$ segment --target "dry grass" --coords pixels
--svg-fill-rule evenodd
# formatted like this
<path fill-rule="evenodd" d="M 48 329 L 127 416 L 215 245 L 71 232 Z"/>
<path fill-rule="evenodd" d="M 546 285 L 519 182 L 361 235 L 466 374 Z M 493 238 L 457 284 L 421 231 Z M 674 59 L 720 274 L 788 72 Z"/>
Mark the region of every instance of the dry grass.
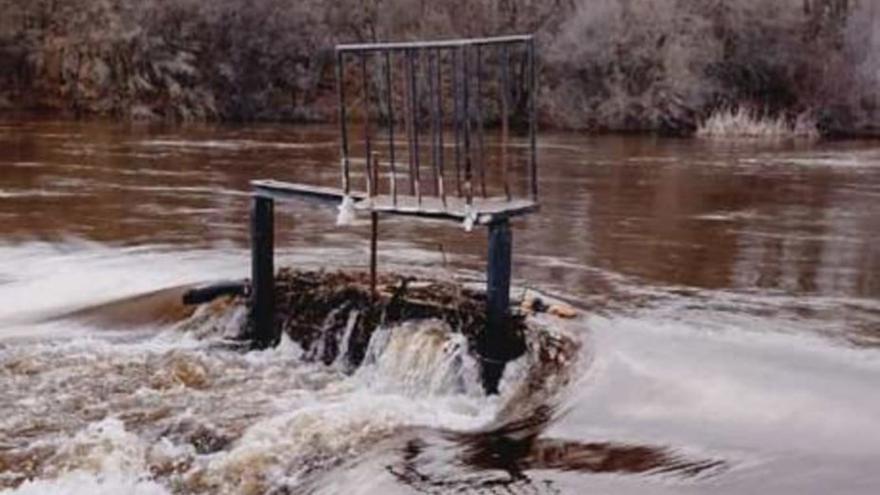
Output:
<path fill-rule="evenodd" d="M 805 114 L 800 115 L 794 119 L 789 119 L 783 116 L 767 116 L 758 111 L 744 107 L 720 110 L 713 113 L 699 125 L 696 133 L 698 137 L 717 139 L 743 138 L 754 139 L 817 139 L 820 135 L 815 121 Z"/>

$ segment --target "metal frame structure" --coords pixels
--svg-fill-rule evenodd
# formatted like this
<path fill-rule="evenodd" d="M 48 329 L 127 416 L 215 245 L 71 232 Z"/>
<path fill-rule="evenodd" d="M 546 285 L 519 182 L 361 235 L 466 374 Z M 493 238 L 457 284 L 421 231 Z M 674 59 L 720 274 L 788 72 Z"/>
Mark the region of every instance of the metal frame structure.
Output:
<path fill-rule="evenodd" d="M 374 175 L 373 168 L 380 166 L 373 158 L 374 145 L 371 121 L 373 101 L 371 87 L 380 85 L 376 101 L 386 103 L 380 111 L 387 123 L 387 146 L 391 179 L 390 192 L 392 204 L 397 204 L 397 161 L 395 139 L 395 89 L 393 69 L 395 58 L 402 59 L 403 75 L 404 115 L 408 156 L 408 190 L 420 206 L 424 192 L 421 177 L 421 151 L 420 135 L 425 127 L 430 131 L 434 195 L 447 207 L 444 134 L 448 121 L 454 129 L 454 159 L 457 196 L 472 206 L 476 195 L 487 198 L 484 128 L 485 117 L 483 106 L 487 69 L 486 53 L 494 49 L 496 55 L 501 113 L 499 117 L 505 137 L 509 132 L 511 98 L 510 75 L 511 49 L 522 48 L 528 99 L 528 129 L 529 153 L 528 160 L 529 198 L 536 203 L 538 196 L 537 173 L 535 78 L 535 41 L 531 35 L 425 42 L 338 45 L 336 49 L 336 67 L 343 191 L 348 194 L 352 191 L 350 145 L 348 118 L 351 111 L 346 101 L 346 58 L 355 58 L 361 67 L 359 84 L 362 90 L 359 107 L 363 121 L 364 174 L 367 179 L 364 192 L 369 196 L 377 195 L 379 185 L 370 180 Z M 383 69 L 379 84 L 371 84 L 367 71 L 368 61 L 379 62 Z M 502 160 L 504 193 L 507 200 L 512 201 L 508 160 Z M 424 99 L 420 94 L 421 85 L 428 88 L 429 122 L 421 122 Z M 444 57 L 452 75 L 450 91 L 444 91 L 442 72 Z M 446 96 L 452 96 L 452 112 L 447 119 L 444 113 Z"/>
<path fill-rule="evenodd" d="M 252 218 L 252 315 L 257 345 L 264 347 L 276 344 L 280 337 L 274 321 L 273 200 L 304 199 L 343 204 L 340 208 L 370 214 L 372 222 L 370 267 L 375 288 L 379 213 L 463 222 L 468 230 L 475 225 L 486 225 L 489 230 L 489 257 L 487 265 L 487 326 L 485 344 L 478 350 L 484 358 L 484 378 L 490 391 L 496 388 L 506 358 L 501 345 L 509 332 L 511 259 L 512 242 L 509 218 L 538 211 L 536 92 L 536 46 L 532 34 L 500 37 L 394 43 L 345 44 L 336 46 L 336 74 L 340 144 L 341 188 L 323 187 L 270 180 L 251 181 L 254 188 Z M 512 117 L 518 108 L 523 117 L 527 146 L 510 145 Z M 488 119 L 500 127 L 500 142 L 492 146 L 497 167 L 493 169 L 486 127 Z M 497 101 L 497 112 L 486 111 L 487 95 L 493 88 Z M 401 157 L 398 124 L 402 123 L 406 153 Z M 361 140 L 353 139 L 355 123 L 363 129 Z M 514 92 L 513 77 L 521 83 Z"/>

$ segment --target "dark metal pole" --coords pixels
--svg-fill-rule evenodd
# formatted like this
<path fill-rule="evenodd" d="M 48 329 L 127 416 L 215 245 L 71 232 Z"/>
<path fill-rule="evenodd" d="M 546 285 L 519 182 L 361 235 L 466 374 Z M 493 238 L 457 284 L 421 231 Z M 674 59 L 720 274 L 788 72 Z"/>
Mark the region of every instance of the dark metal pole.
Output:
<path fill-rule="evenodd" d="M 370 263 L 370 276 L 371 298 L 375 302 L 378 296 L 377 289 L 377 265 L 378 221 L 379 217 L 377 211 L 371 211 L 371 240 Z M 378 156 L 373 158 L 373 182 L 378 184 L 378 175 L 379 163 Z"/>
<path fill-rule="evenodd" d="M 377 265 L 378 221 L 379 216 L 377 212 L 373 211 L 371 214 L 371 241 L 370 264 L 370 278 L 371 296 L 374 301 L 376 301 L 378 296 L 377 287 Z"/>
<path fill-rule="evenodd" d="M 512 263 L 512 236 L 508 219 L 504 218 L 488 225 L 489 242 L 487 266 L 487 326 L 480 342 L 480 352 L 483 362 L 482 377 L 484 387 L 487 393 L 497 393 L 499 381 L 510 353 L 512 343 L 510 311 L 510 290 Z"/>
<path fill-rule="evenodd" d="M 336 55 L 336 68 L 337 90 L 339 119 L 341 142 L 342 182 L 342 188 L 347 195 L 350 190 L 348 144 L 344 82 L 344 57 L 343 52 L 337 50 Z"/>
<path fill-rule="evenodd" d="M 528 42 L 529 90 L 529 127 L 530 149 L 530 164 L 529 169 L 530 175 L 531 195 L 533 200 L 537 202 L 538 196 L 537 169 L 537 156 L 536 135 L 537 131 L 536 112 L 536 93 L 537 89 L 536 68 L 536 51 L 534 38 Z"/>
<path fill-rule="evenodd" d="M 252 311 L 251 315 L 253 327 L 253 345 L 258 348 L 263 349 L 276 345 L 280 340 L 280 333 L 275 324 L 274 262 L 273 257 L 274 231 L 273 213 L 273 199 L 259 196 L 253 196 L 251 217 L 252 291 Z"/>

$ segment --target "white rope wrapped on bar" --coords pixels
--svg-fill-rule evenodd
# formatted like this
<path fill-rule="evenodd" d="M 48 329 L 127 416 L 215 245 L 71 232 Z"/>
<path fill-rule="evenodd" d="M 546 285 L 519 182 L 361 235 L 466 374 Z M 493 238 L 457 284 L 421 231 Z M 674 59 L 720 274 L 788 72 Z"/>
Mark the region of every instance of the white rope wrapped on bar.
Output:
<path fill-rule="evenodd" d="M 337 226 L 347 226 L 354 223 L 356 216 L 355 203 L 351 196 L 345 195 L 342 200 L 342 201 L 338 207 L 338 213 L 336 221 Z"/>
<path fill-rule="evenodd" d="M 470 204 L 465 205 L 465 213 L 464 217 L 463 226 L 466 232 L 471 232 L 477 220 L 477 214 L 472 209 Z"/>

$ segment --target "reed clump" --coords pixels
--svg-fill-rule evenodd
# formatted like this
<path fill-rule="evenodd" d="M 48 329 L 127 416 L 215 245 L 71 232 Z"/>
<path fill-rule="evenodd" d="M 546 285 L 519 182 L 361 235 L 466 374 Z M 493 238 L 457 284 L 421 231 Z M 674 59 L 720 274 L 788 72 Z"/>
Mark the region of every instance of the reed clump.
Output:
<path fill-rule="evenodd" d="M 741 138 L 770 140 L 793 139 L 817 139 L 821 136 L 815 121 L 805 114 L 790 118 L 783 116 L 770 116 L 756 110 L 743 107 L 720 110 L 713 113 L 699 124 L 696 133 L 697 137 L 717 139 L 736 139 Z"/>

